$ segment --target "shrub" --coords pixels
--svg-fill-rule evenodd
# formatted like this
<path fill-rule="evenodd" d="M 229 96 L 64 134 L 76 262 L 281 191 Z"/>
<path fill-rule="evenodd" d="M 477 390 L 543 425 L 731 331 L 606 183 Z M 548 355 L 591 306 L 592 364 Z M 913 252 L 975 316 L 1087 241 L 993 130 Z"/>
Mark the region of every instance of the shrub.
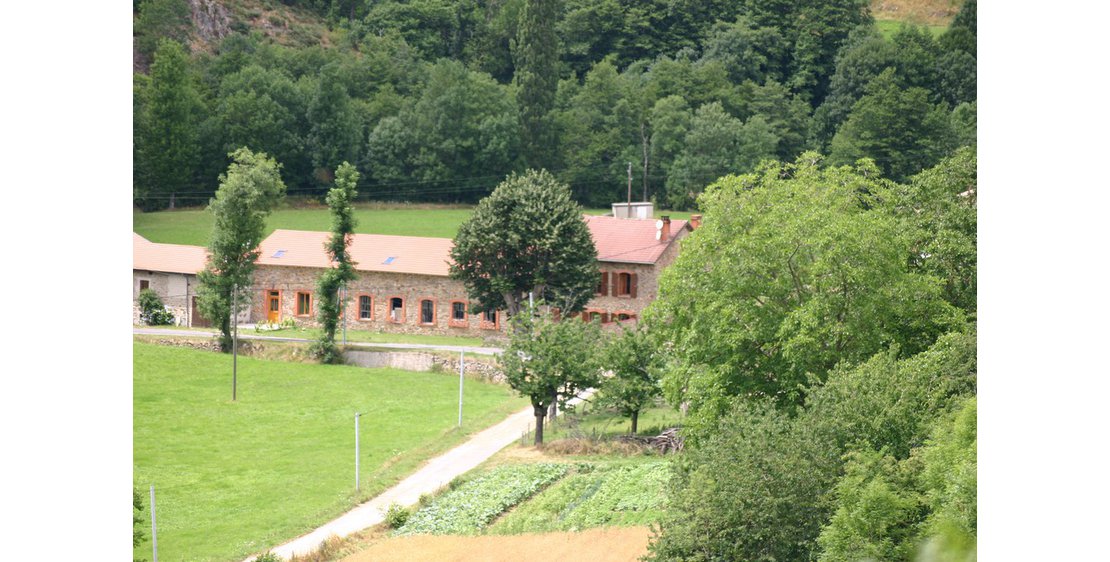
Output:
<path fill-rule="evenodd" d="M 394 503 L 389 506 L 385 515 L 385 523 L 392 529 L 399 529 L 404 526 L 410 515 L 409 510 L 398 504 Z"/>
<path fill-rule="evenodd" d="M 170 325 L 174 324 L 175 319 L 172 313 L 167 310 L 160 297 L 152 289 L 143 289 L 139 294 L 140 316 L 141 320 L 146 324 L 151 325 Z"/>
<path fill-rule="evenodd" d="M 271 552 L 267 551 L 266 553 L 262 554 L 255 558 L 253 562 L 282 562 L 282 559 L 277 555 Z"/>

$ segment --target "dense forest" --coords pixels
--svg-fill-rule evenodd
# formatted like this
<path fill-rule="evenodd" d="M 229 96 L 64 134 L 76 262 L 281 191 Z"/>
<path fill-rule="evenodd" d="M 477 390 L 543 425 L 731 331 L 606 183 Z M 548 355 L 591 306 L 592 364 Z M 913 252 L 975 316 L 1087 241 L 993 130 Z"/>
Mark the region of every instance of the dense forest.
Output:
<path fill-rule="evenodd" d="M 476 202 L 511 172 L 542 166 L 570 185 L 579 203 L 599 207 L 625 198 L 630 176 L 634 194 L 680 210 L 693 207 L 696 196 L 721 175 L 753 172 L 764 159 L 791 162 L 806 150 L 824 154 L 826 165 L 844 165 L 870 157 L 884 177 L 902 182 L 976 140 L 976 0 L 968 0 L 943 35 L 907 25 L 886 39 L 877 31 L 867 3 L 860 0 L 753 0 L 692 2 L 680 0 L 421 0 L 366 2 L 331 0 L 273 1 L 147 0 L 134 2 L 134 204 L 144 210 L 208 203 L 233 151 L 243 146 L 276 157 L 290 194 L 321 198 L 342 161 L 353 163 L 361 174 L 358 190 L 363 198 L 402 201 Z"/>

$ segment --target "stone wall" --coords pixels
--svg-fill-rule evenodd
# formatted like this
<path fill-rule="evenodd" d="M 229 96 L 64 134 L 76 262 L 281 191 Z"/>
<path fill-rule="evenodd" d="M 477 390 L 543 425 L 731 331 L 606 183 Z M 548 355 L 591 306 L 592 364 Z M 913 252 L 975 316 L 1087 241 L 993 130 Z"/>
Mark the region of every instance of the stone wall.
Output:
<path fill-rule="evenodd" d="M 457 373 L 459 368 L 459 361 L 457 357 L 445 357 L 435 354 L 420 352 L 385 352 L 354 350 L 346 350 L 343 355 L 346 364 L 370 368 L 380 368 L 385 367 L 405 370 L 427 372 L 437 367 L 448 373 Z M 494 364 L 476 359 L 464 359 L 464 374 L 469 377 L 497 383 L 504 382 L 504 377 L 502 373 Z"/>

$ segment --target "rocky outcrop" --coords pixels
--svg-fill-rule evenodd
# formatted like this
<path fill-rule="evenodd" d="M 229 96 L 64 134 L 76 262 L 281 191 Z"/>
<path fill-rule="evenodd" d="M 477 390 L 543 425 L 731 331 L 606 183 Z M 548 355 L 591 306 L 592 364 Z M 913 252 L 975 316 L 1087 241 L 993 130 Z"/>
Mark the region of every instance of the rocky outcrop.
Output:
<path fill-rule="evenodd" d="M 189 0 L 192 21 L 195 32 L 198 38 L 207 43 L 215 43 L 230 33 L 230 19 L 227 9 L 219 2 L 215 0 Z"/>

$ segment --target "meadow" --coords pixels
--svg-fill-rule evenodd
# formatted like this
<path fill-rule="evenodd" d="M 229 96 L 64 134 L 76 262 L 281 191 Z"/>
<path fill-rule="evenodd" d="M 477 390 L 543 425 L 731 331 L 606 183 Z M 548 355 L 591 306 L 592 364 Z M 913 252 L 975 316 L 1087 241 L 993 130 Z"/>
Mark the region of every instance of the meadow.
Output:
<path fill-rule="evenodd" d="M 462 429 L 456 429 L 458 380 L 454 375 L 257 360 L 245 356 L 238 359 L 238 400 L 231 401 L 231 357 L 214 352 L 134 343 L 133 436 L 133 482 L 146 498 L 151 484 L 156 488 L 159 558 L 167 560 L 235 560 L 308 531 L 394 484 L 425 460 L 460 443 L 467 437 L 527 405 L 506 387 L 466 380 Z M 354 491 L 354 412 L 361 412 L 361 491 Z M 135 548 L 135 558 L 150 558 L 150 540 Z M 149 512 L 142 515 L 149 531 Z"/>
<path fill-rule="evenodd" d="M 362 203 L 356 206 L 356 233 L 447 238 L 454 238 L 458 228 L 471 214 L 473 206 L 448 206 Z M 133 212 L 133 231 L 153 242 L 205 246 L 212 229 L 212 217 L 203 207 L 144 213 L 137 210 Z M 330 230 L 331 217 L 327 208 L 320 206 L 305 206 L 299 204 L 296 208 L 290 207 L 275 210 L 266 222 L 265 237 L 277 229 L 324 231 Z M 656 216 L 667 214 L 675 219 L 688 219 L 690 212 L 656 211 Z M 584 209 L 586 214 L 601 215 L 609 213 L 611 209 Z"/>

